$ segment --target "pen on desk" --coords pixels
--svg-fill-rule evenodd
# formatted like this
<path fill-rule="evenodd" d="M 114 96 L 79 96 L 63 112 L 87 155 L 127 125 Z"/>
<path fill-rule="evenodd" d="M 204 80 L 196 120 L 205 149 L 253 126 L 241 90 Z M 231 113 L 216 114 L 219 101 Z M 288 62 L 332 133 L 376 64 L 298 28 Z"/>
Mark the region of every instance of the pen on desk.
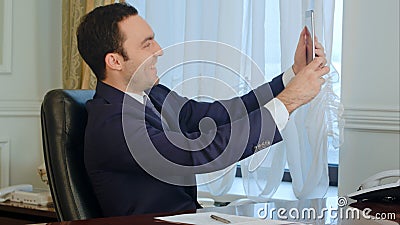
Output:
<path fill-rule="evenodd" d="M 226 224 L 230 224 L 231 222 L 228 220 L 224 218 L 214 215 L 210 215 L 211 218 L 215 220 Z"/>

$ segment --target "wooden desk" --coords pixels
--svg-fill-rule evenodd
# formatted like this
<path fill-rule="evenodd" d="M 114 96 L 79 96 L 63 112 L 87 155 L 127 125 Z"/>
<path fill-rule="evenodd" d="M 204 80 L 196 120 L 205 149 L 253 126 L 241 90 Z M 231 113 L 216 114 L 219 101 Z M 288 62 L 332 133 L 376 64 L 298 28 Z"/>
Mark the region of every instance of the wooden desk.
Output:
<path fill-rule="evenodd" d="M 215 207 L 200 209 L 196 212 L 218 212 L 228 214 L 254 217 L 259 218 L 260 213 L 267 219 L 281 219 L 285 214 L 277 215 L 278 208 L 286 209 L 286 213 L 289 218 L 284 220 L 321 225 L 348 225 L 352 224 L 361 225 L 381 225 L 385 224 L 392 225 L 396 224 L 394 221 L 382 220 L 366 219 L 361 216 L 354 219 L 350 217 L 346 218 L 343 213 L 342 218 L 329 216 L 328 211 L 325 211 L 324 215 L 317 219 L 318 213 L 315 219 L 308 219 L 300 217 L 295 219 L 290 218 L 289 214 L 290 210 L 294 211 L 298 210 L 300 212 L 307 209 L 313 209 L 317 212 L 321 212 L 324 209 L 335 208 L 344 212 L 348 209 L 351 209 L 350 212 L 354 211 L 361 212 L 362 208 L 359 209 L 347 206 L 341 208 L 337 208 L 337 198 L 330 198 L 326 199 L 315 199 L 311 200 L 289 201 L 275 200 L 270 202 L 264 203 L 249 204 L 237 206 Z M 171 223 L 153 220 L 155 216 L 170 215 L 172 214 L 149 214 L 147 215 L 141 215 L 120 217 L 100 218 L 87 220 L 64 222 L 54 222 L 46 224 L 48 225 L 106 225 L 140 225 L 147 224 L 162 225 L 171 224 Z M 391 212 L 391 210 L 397 210 L 398 214 L 398 204 L 383 204 L 384 208 L 389 208 L 387 212 Z M 374 208 L 374 204 L 372 203 L 368 205 L 362 205 L 365 207 Z M 190 213 L 194 212 L 188 211 L 186 212 L 175 213 L 175 214 Z M 267 215 L 263 214 L 265 212 L 272 212 Z M 395 218 L 398 222 L 400 218 Z"/>
<path fill-rule="evenodd" d="M 32 205 L 7 201 L 7 202 L 0 203 L 0 223 L 1 225 L 5 224 L 10 225 L 18 225 L 30 223 L 34 223 L 53 222 L 57 221 L 57 216 L 54 208 L 50 207 Z"/>

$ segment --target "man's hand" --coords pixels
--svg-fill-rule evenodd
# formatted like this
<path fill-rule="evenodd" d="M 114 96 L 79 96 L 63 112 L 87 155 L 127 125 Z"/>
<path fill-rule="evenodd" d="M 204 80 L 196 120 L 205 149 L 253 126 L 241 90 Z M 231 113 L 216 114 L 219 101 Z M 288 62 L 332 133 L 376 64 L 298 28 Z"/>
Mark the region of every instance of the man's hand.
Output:
<path fill-rule="evenodd" d="M 306 28 L 303 28 L 302 32 L 301 32 L 298 44 L 296 50 L 294 58 L 294 63 L 292 67 L 293 71 L 296 75 L 307 65 L 306 62 L 306 32 L 307 32 Z M 316 57 L 326 57 L 325 54 L 324 49 L 321 43 L 319 43 L 317 37 L 314 37 L 315 41 L 315 51 Z"/>
<path fill-rule="evenodd" d="M 322 84 L 326 81 L 321 77 L 329 72 L 329 67 L 325 66 L 326 62 L 326 57 L 316 57 L 313 61 L 302 69 L 297 74 L 289 83 L 286 87 L 277 97 L 286 107 L 289 113 L 293 112 L 296 109 L 302 105 L 307 103 L 313 99 L 319 92 Z"/>

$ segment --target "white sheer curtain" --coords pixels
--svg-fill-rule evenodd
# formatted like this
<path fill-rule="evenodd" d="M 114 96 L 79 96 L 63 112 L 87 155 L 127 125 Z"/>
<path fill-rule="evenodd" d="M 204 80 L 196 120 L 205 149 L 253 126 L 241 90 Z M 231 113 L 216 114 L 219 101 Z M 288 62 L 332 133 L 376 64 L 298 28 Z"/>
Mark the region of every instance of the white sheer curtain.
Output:
<path fill-rule="evenodd" d="M 244 22 L 243 36 L 245 36 L 245 47 L 244 52 L 252 57 L 259 66 L 264 69 L 266 80 L 269 80 L 291 66 L 281 70 L 281 61 L 280 63 L 281 49 L 279 19 L 279 1 L 273 0 L 267 1 L 244 1 L 243 10 L 246 12 Z M 271 197 L 276 191 L 281 181 L 286 160 L 286 155 L 282 143 L 279 143 L 266 150 L 261 151 L 246 159 L 240 162 L 244 189 L 248 199 L 255 201 L 260 201 Z"/>
<path fill-rule="evenodd" d="M 196 0 L 192 1 L 178 0 L 167 0 L 163 1 L 155 0 L 148 0 L 144 1 L 136 0 L 126 1 L 138 8 L 140 15 L 145 18 L 152 27 L 156 34 L 156 39 L 160 44 L 164 48 L 186 41 L 203 40 L 208 40 L 221 42 L 233 46 L 241 51 L 246 50 L 242 44 L 246 43 L 242 34 L 244 16 L 243 5 L 243 1 L 219 0 L 221 1 L 209 0 Z M 161 77 L 161 83 L 167 84 L 171 88 L 183 95 L 189 97 L 194 97 L 200 100 L 207 101 L 229 98 L 245 92 L 247 88 L 243 85 L 248 78 L 242 78 L 216 65 L 203 63 L 196 64 L 186 64 L 176 68 Z M 236 172 L 236 163 L 223 170 L 211 173 L 198 175 L 197 180 L 199 184 L 205 184 L 212 195 L 216 196 L 225 194 L 231 188 Z M 218 80 L 224 83 L 233 89 L 233 91 L 222 91 L 217 82 L 210 82 L 210 77 Z M 198 79 L 193 83 L 191 78 L 198 78 L 204 77 L 204 79 Z"/>
<path fill-rule="evenodd" d="M 282 133 L 284 141 L 261 153 L 261 156 L 255 155 L 241 162 L 244 186 L 247 196 L 252 199 L 259 200 L 272 197 L 282 176 L 285 154 L 292 179 L 293 192 L 298 199 L 306 199 L 323 197 L 329 185 L 327 152 L 329 148 L 338 148 L 342 142 L 341 131 L 344 122 L 341 117 L 343 110 L 340 100 L 333 90 L 333 86 L 339 79 L 337 71 L 331 65 L 331 73 L 325 76 L 326 82 L 318 96 L 311 102 L 292 113 L 289 121 Z M 300 32 L 304 25 L 304 12 L 309 9 L 314 9 L 316 17 L 316 35 L 325 48 L 329 65 L 331 62 L 334 18 L 335 12 L 335 0 L 279 0 L 279 14 L 280 22 L 278 20 L 280 37 L 281 68 L 282 72 L 293 64 L 293 57 Z M 262 10 L 262 7 L 254 7 L 253 10 Z M 271 17 L 265 15 L 266 21 Z"/>
<path fill-rule="evenodd" d="M 316 34 L 325 48 L 329 60 L 331 55 L 334 12 L 334 0 L 269 0 L 261 1 L 239 0 L 195 0 L 191 1 L 179 0 L 145 0 L 126 0 L 139 9 L 139 14 L 147 20 L 156 33 L 156 39 L 163 48 L 182 42 L 196 40 L 210 40 L 225 43 L 238 49 L 253 59 L 265 75 L 265 79 L 269 80 L 289 68 L 293 63 L 294 54 L 300 32 L 304 25 L 303 20 L 304 11 L 311 8 L 315 10 L 316 20 Z M 289 122 L 283 133 L 284 141 L 256 154 L 241 162 L 244 189 L 248 198 L 255 200 L 261 200 L 272 197 L 280 183 L 284 170 L 286 159 L 289 166 L 293 181 L 293 191 L 298 198 L 322 197 L 328 188 L 327 157 L 328 143 L 337 143 L 328 140 L 338 140 L 338 131 L 332 128 L 332 124 L 337 125 L 341 123 L 338 116 L 340 112 L 340 105 L 337 97 L 332 90 L 333 79 L 327 79 L 327 83 L 319 96 L 311 103 L 301 108 L 292 114 Z M 161 81 L 182 94 L 189 97 L 201 96 L 199 100 L 210 100 L 227 98 L 240 94 L 246 93 L 250 88 L 245 82 L 262 84 L 259 80 L 255 81 L 251 73 L 245 73 L 240 77 L 224 73 L 219 73 L 221 68 L 211 65 L 198 64 L 176 67 L 173 72 L 161 77 Z M 197 176 L 199 183 L 206 183 L 211 195 L 223 195 L 231 188 L 235 174 L 235 164 L 224 170 Z M 186 85 L 184 81 L 200 76 L 216 78 L 230 85 L 235 91 L 231 92 L 222 92 L 206 79 L 197 81 L 196 85 Z M 333 72 L 328 78 L 335 77 Z M 245 67 L 240 71 L 247 71 Z"/>
<path fill-rule="evenodd" d="M 338 81 L 338 73 L 332 65 L 331 68 L 331 73 L 325 76 L 326 82 L 318 96 L 311 102 L 295 111 L 291 116 L 286 128 L 283 133 L 285 140 L 284 142 L 287 153 L 287 160 L 292 178 L 293 191 L 297 198 L 304 199 L 323 197 L 325 194 L 329 185 L 327 152 L 330 146 L 337 148 L 341 143 L 339 133 L 343 123 L 341 116 L 343 110 L 338 97 L 333 90 L 333 84 Z M 302 1 L 280 0 L 281 22 L 281 43 L 288 43 L 292 47 L 296 41 L 294 31 L 299 31 L 303 26 L 303 24 L 290 24 L 289 21 L 303 20 L 304 11 L 310 9 L 315 10 L 315 17 L 316 35 L 325 48 L 328 64 L 331 64 L 335 1 L 333 0 L 304 0 Z M 293 64 L 286 59 L 293 55 L 292 51 L 286 51 L 282 50 L 282 69 Z"/>

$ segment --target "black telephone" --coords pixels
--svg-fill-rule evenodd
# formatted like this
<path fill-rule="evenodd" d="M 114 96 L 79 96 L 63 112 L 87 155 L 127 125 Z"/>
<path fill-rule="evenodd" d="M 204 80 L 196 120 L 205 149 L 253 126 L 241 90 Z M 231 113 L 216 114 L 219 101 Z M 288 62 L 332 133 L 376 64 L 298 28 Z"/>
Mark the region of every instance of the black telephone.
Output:
<path fill-rule="evenodd" d="M 356 192 L 349 194 L 348 197 L 358 201 L 370 200 L 377 201 L 400 201 L 400 170 L 387 170 L 389 171 L 384 171 L 376 174 L 364 180 Z M 383 179 L 384 180 L 388 178 L 395 178 L 396 181 L 392 183 L 383 183 Z"/>

